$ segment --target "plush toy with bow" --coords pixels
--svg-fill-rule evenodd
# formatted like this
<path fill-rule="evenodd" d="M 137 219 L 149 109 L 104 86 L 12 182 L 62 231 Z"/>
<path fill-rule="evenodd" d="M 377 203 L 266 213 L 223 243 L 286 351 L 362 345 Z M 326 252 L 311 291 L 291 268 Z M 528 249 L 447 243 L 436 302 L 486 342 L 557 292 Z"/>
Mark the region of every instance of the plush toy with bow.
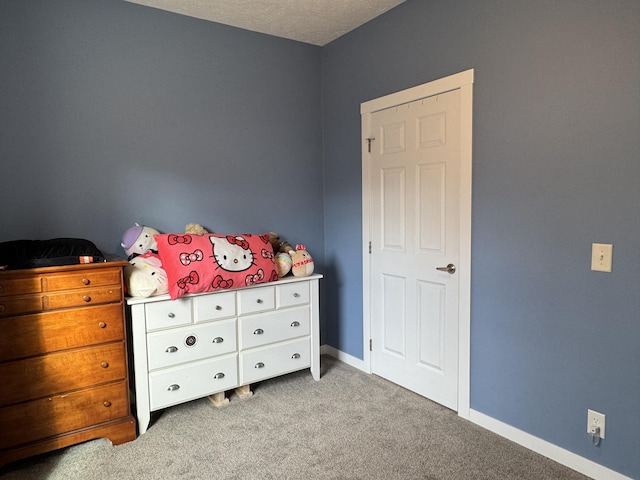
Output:
<path fill-rule="evenodd" d="M 314 261 L 304 245 L 297 244 L 296 249 L 289 252 L 292 260 L 291 272 L 297 277 L 303 277 L 311 275 L 314 270 Z"/>
<path fill-rule="evenodd" d="M 148 251 L 158 254 L 157 244 L 153 234 L 159 234 L 159 232 L 153 228 L 135 223 L 134 225 L 125 231 L 122 237 L 121 245 L 124 250 L 128 260 L 129 260 Z"/>
<path fill-rule="evenodd" d="M 128 295 L 136 297 L 148 297 L 168 293 L 168 281 L 166 272 L 163 270 L 161 261 L 158 255 L 151 252 L 146 252 L 130 260 L 128 265 L 124 267 L 124 278 Z"/>

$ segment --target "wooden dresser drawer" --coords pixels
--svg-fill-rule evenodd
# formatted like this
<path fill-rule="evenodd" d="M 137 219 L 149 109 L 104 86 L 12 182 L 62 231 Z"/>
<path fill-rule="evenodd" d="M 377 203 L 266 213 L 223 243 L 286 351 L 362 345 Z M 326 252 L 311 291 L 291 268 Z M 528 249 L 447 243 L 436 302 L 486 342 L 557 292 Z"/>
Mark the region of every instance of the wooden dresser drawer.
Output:
<path fill-rule="evenodd" d="M 42 282 L 40 277 L 34 276 L 21 278 L 11 278 L 3 277 L 0 281 L 0 303 L 2 303 L 2 297 L 8 295 L 17 295 L 34 293 L 38 293 L 42 291 Z"/>
<path fill-rule="evenodd" d="M 0 297 L 0 317 L 15 315 L 26 313 L 38 312 L 43 309 L 43 299 L 41 295 L 16 295 L 18 296 Z"/>
<path fill-rule="evenodd" d="M 18 445 L 106 422 L 127 416 L 129 411 L 128 381 L 119 382 L 58 395 L 54 395 L 6 407 L 0 408 L 0 449 Z"/>
<path fill-rule="evenodd" d="M 43 279 L 46 291 L 81 288 L 90 286 L 92 287 L 108 285 L 119 285 L 120 281 L 121 269 L 110 269 L 112 270 L 92 271 L 89 270 L 84 272 L 56 274 L 47 275 Z"/>
<path fill-rule="evenodd" d="M 124 339 L 124 331 L 122 319 L 123 311 L 122 303 L 93 306 L 81 309 L 77 308 L 12 317 L 0 318 L 0 362 L 19 359 L 34 356 L 40 354 L 72 348 L 116 341 Z"/>
<path fill-rule="evenodd" d="M 44 295 L 43 300 L 43 309 L 48 310 L 77 306 L 84 306 L 94 304 L 117 302 L 122 301 L 122 291 L 119 285 L 111 287 L 95 288 L 83 290 L 71 290 L 58 293 L 52 293 Z"/>
<path fill-rule="evenodd" d="M 91 385 L 110 382 L 126 378 L 126 356 L 124 342 L 120 342 L 88 348 L 83 348 L 71 350 L 15 361 L 0 364 L 0 377 L 3 383 L 3 387 L 0 391 L 0 406 L 51 395 L 57 393 L 87 387 Z"/>

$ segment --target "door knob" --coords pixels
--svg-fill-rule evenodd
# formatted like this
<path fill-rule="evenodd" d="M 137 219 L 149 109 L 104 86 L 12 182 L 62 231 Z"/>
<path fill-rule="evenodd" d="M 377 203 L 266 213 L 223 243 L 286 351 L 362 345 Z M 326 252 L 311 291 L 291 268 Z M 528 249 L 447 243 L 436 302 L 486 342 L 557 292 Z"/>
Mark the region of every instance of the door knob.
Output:
<path fill-rule="evenodd" d="M 454 264 L 450 263 L 445 267 L 437 267 L 436 270 L 446 272 L 450 274 L 454 274 L 456 272 L 456 268 Z"/>

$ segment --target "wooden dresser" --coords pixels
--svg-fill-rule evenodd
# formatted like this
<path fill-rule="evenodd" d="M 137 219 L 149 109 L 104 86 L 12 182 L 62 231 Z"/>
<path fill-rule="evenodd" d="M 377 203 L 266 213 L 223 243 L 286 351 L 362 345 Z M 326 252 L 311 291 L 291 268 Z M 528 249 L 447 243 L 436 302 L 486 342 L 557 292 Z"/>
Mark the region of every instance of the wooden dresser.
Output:
<path fill-rule="evenodd" d="M 248 395 L 250 384 L 295 371 L 309 368 L 315 381 L 320 379 L 319 296 L 319 281 L 323 275 L 315 274 L 304 278 L 288 277 L 273 282 L 237 289 L 190 295 L 171 301 L 168 295 L 146 298 L 131 298 L 127 299 L 132 325 L 133 358 L 135 371 L 136 403 L 139 434 L 145 433 L 150 423 L 150 413 L 174 405 L 206 396 L 213 396 L 214 403 L 225 403 L 225 391 L 236 389 L 240 395 Z"/>
<path fill-rule="evenodd" d="M 103 263 L 50 267 L 0 272 L 0 377 L 2 384 L 0 391 L 0 466 L 12 461 L 100 437 L 106 437 L 115 445 L 135 439 L 136 425 L 130 410 L 126 334 L 124 315 L 122 271 L 125 261 Z"/>

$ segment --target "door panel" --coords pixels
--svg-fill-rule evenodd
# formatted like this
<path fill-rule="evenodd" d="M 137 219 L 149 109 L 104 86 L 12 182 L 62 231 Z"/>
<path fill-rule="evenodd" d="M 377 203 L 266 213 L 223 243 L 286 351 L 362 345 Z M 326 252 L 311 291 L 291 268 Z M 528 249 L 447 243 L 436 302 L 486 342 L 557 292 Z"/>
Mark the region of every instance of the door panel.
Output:
<path fill-rule="evenodd" d="M 371 155 L 371 247 L 370 263 L 372 351 L 371 356 L 373 372 L 453 409 L 457 409 L 458 379 L 458 276 L 436 268 L 459 263 L 460 91 L 448 92 L 380 111 L 371 114 L 371 137 L 375 138 Z"/>

